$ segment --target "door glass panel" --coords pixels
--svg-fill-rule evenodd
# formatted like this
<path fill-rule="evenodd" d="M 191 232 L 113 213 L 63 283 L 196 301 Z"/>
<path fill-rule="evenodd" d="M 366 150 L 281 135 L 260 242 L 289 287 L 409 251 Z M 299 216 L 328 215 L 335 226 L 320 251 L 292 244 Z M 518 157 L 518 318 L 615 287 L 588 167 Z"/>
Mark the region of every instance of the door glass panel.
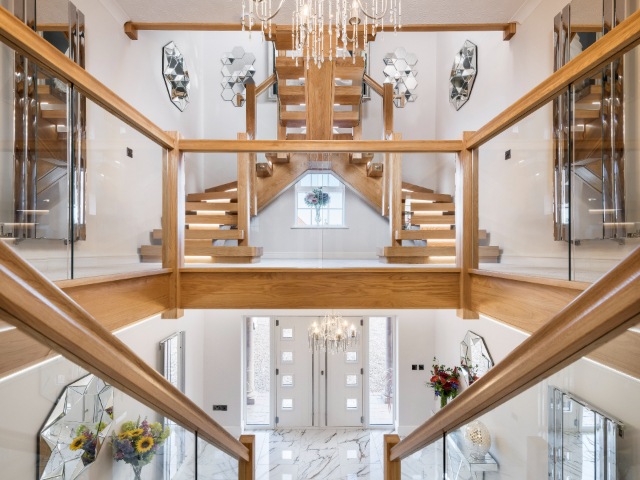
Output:
<path fill-rule="evenodd" d="M 359 376 L 350 374 L 345 376 L 346 378 L 346 386 L 351 387 L 357 386 L 358 384 L 358 377 Z"/>
<path fill-rule="evenodd" d="M 283 328 L 282 331 L 282 338 L 285 339 L 293 339 L 294 335 L 293 332 L 293 328 Z"/>
<path fill-rule="evenodd" d="M 282 386 L 285 387 L 292 387 L 294 384 L 294 379 L 293 375 L 283 375 L 282 378 Z"/>
<path fill-rule="evenodd" d="M 283 351 L 281 354 L 281 362 L 284 363 L 293 363 L 293 352 L 289 351 Z"/>
<path fill-rule="evenodd" d="M 287 398 L 283 398 L 282 401 L 282 409 L 285 410 L 292 410 L 293 408 L 293 399 Z"/>
<path fill-rule="evenodd" d="M 369 401 L 369 424 L 376 425 L 386 425 L 393 424 L 394 398 L 394 382 L 393 319 L 389 317 L 372 317 L 368 319 L 369 329 L 368 341 Z"/>
<path fill-rule="evenodd" d="M 271 386 L 271 365 L 271 319 L 267 317 L 247 317 L 246 323 L 246 425 L 269 425 L 271 417 L 270 410 Z"/>
<path fill-rule="evenodd" d="M 358 402 L 357 398 L 347 398 L 346 404 L 346 408 L 349 410 L 353 410 L 358 408 Z"/>
<path fill-rule="evenodd" d="M 357 363 L 358 361 L 358 357 L 357 352 L 353 351 L 348 351 L 350 352 L 345 352 L 345 362 L 348 363 Z"/>

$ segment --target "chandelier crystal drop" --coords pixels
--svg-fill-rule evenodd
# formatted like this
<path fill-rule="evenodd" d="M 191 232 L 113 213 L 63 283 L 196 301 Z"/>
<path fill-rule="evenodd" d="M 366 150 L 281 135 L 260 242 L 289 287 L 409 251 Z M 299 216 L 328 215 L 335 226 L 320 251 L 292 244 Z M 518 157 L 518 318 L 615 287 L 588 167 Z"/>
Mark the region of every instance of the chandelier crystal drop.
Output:
<path fill-rule="evenodd" d="M 348 348 L 356 346 L 359 340 L 359 335 L 358 330 L 354 324 L 344 320 L 342 316 L 331 313 L 325 316 L 321 323 L 314 322 L 308 329 L 308 333 L 309 347 L 311 351 L 325 351 L 333 354 L 346 351 Z"/>
<path fill-rule="evenodd" d="M 293 56 L 307 58 L 307 69 L 312 60 L 319 68 L 328 56 L 329 61 L 338 56 L 340 50 L 345 57 L 347 51 L 356 51 L 367 47 L 369 36 L 375 36 L 378 31 L 384 31 L 384 22 L 386 16 L 388 28 L 396 31 L 402 28 L 402 0 L 290 0 L 295 4 L 291 17 Z M 272 21 L 279 13 L 287 0 L 253 0 L 242 0 L 242 30 L 253 30 L 254 25 L 259 25 L 265 37 L 272 39 Z M 359 17 L 361 12 L 364 20 Z"/>

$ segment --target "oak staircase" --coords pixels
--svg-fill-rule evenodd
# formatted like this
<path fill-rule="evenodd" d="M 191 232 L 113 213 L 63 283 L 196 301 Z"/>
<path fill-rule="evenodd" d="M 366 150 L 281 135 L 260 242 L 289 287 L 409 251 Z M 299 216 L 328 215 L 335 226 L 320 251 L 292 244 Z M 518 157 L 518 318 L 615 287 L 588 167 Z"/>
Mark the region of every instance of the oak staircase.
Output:
<path fill-rule="evenodd" d="M 266 161 L 257 162 L 255 154 L 238 154 L 238 181 L 187 195 L 185 218 L 185 262 L 244 263 L 258 261 L 263 253 L 261 247 L 250 246 L 248 240 L 248 216 L 254 216 L 309 170 L 328 169 L 365 201 L 384 216 L 390 216 L 388 196 L 390 178 L 385 177 L 387 165 L 370 153 L 347 153 L 314 154 L 265 153 Z M 278 140 L 361 140 L 361 109 L 365 68 L 364 58 L 359 55 L 327 59 L 319 69 L 315 64 L 308 65 L 304 58 L 293 58 L 278 46 L 290 41 L 290 35 L 277 33 L 276 38 L 275 78 L 278 89 Z M 455 264 L 455 206 L 450 195 L 440 194 L 424 187 L 403 183 L 400 204 L 391 210 L 402 213 L 402 226 L 393 232 L 392 246 L 384 247 L 378 254 L 382 261 L 390 263 L 426 263 Z M 247 132 L 242 138 L 256 138 L 255 110 L 257 91 L 265 91 L 268 86 L 249 83 L 247 87 Z M 391 85 L 378 86 L 377 91 L 383 91 L 384 132 L 392 132 L 393 106 Z M 151 235 L 155 244 L 143 246 L 140 251 L 144 261 L 158 261 L 162 253 L 160 230 Z M 500 253 L 498 247 L 484 245 L 487 240 L 486 232 L 481 232 L 480 256 L 482 261 L 496 261 Z M 240 226 L 239 211 L 247 211 L 245 227 Z M 399 176 L 401 168 L 400 157 L 396 155 Z M 251 205 L 239 206 L 239 197 Z M 393 181 L 401 182 L 398 175 Z"/>

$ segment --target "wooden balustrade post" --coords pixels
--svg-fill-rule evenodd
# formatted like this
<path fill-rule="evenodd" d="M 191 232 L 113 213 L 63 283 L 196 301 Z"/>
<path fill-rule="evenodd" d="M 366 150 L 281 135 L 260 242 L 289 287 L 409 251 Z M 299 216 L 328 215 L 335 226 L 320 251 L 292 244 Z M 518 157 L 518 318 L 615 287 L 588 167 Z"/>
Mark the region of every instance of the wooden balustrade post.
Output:
<path fill-rule="evenodd" d="M 391 153 L 388 157 L 389 163 L 387 166 L 389 170 L 388 197 L 389 220 L 391 239 L 391 246 L 401 245 L 402 241 L 395 238 L 398 231 L 402 230 L 403 219 L 402 204 L 402 157 L 400 153 Z M 401 140 L 402 136 L 398 133 L 393 133 L 392 140 Z"/>
<path fill-rule="evenodd" d="M 389 195 L 390 173 L 391 153 L 388 152 L 384 154 L 384 163 L 385 165 L 383 170 L 382 183 L 381 190 L 382 188 L 382 202 L 381 200 L 382 207 L 381 212 L 382 216 L 389 216 Z M 383 138 L 385 140 L 391 140 L 393 135 L 393 131 L 385 131 Z"/>
<path fill-rule="evenodd" d="M 249 455 L 249 460 L 239 459 L 238 480 L 253 480 L 255 477 L 255 435 L 240 435 L 239 441 L 247 448 Z"/>
<path fill-rule="evenodd" d="M 180 307 L 180 276 L 179 269 L 184 266 L 185 207 L 184 176 L 184 155 L 178 148 L 180 137 L 179 132 L 168 132 L 174 142 L 174 149 L 165 151 L 163 156 L 162 243 L 162 267 L 172 269 L 169 281 L 169 308 L 161 314 L 163 319 L 176 319 L 184 316 L 184 311 Z"/>
<path fill-rule="evenodd" d="M 257 95 L 255 83 L 253 79 L 249 79 L 246 84 L 245 96 L 246 122 L 246 131 L 248 140 L 255 140 L 257 133 Z M 251 171 L 249 179 L 250 201 L 250 215 L 253 216 L 257 215 L 257 190 L 256 186 L 257 180 L 256 168 L 257 154 L 252 152 L 249 157 L 250 167 Z"/>
<path fill-rule="evenodd" d="M 393 85 L 389 83 L 385 83 L 383 87 L 383 135 L 387 135 L 387 132 L 392 132 L 394 129 L 393 111 L 394 107 L 393 98 L 394 94 L 393 89 Z"/>
<path fill-rule="evenodd" d="M 400 437 L 396 434 L 385 434 L 383 442 L 384 442 L 384 480 L 401 480 L 401 460 L 390 461 L 391 448 L 400 443 Z"/>
<path fill-rule="evenodd" d="M 251 202 L 251 176 L 255 174 L 255 169 L 251 172 L 251 160 L 250 153 L 237 153 L 237 191 L 238 197 L 237 202 L 238 206 L 237 221 L 237 225 L 238 229 L 243 231 L 244 235 L 242 239 L 238 241 L 238 246 L 250 246 L 250 235 L 249 228 L 250 224 Z M 247 133 L 238 133 L 238 140 L 247 140 Z"/>
<path fill-rule="evenodd" d="M 460 268 L 460 304 L 456 314 L 463 319 L 479 319 L 479 314 L 471 309 L 471 280 L 469 269 L 478 268 L 479 249 L 478 242 L 478 183 L 477 152 L 467 148 L 467 141 L 474 132 L 463 132 L 463 149 L 456 157 L 456 190 L 455 194 L 456 212 L 456 266 Z"/>

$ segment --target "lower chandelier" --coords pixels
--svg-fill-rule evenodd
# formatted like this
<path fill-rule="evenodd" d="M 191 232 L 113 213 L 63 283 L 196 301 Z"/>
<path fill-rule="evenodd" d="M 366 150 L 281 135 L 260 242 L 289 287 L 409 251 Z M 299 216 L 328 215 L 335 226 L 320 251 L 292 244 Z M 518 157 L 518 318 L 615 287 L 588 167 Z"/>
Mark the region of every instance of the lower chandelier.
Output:
<path fill-rule="evenodd" d="M 355 324 L 351 324 L 340 315 L 331 313 L 326 315 L 320 324 L 314 322 L 308 329 L 309 348 L 313 351 L 325 351 L 333 354 L 346 351 L 346 349 L 357 345 L 359 340 L 359 334 Z"/>

